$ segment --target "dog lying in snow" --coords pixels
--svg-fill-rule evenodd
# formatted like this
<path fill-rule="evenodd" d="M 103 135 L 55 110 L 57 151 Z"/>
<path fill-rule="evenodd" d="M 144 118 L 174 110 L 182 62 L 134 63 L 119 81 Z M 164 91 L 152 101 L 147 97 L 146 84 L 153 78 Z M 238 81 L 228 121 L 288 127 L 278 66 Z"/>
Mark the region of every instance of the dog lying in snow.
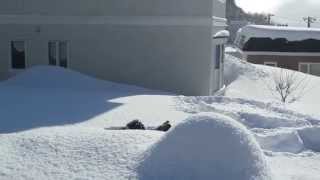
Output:
<path fill-rule="evenodd" d="M 107 130 L 154 130 L 166 132 L 167 131 L 172 127 L 169 121 L 164 122 L 164 123 L 157 127 L 145 127 L 143 123 L 139 120 L 138 121 L 137 119 L 130 122 L 124 127 L 116 127 L 104 128 Z"/>

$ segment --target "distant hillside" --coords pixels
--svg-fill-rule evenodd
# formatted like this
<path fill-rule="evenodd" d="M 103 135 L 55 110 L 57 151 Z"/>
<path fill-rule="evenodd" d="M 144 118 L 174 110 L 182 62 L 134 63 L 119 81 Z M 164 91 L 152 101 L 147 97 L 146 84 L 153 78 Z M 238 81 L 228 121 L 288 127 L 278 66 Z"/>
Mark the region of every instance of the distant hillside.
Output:
<path fill-rule="evenodd" d="M 230 33 L 229 43 L 233 43 L 236 37 L 236 35 L 239 29 L 248 24 L 252 24 L 267 25 L 268 23 L 266 14 L 253 13 L 247 13 L 242 9 L 236 5 L 235 0 L 227 0 L 226 11 L 226 17 L 228 21 L 228 27 L 227 29 Z"/>
<path fill-rule="evenodd" d="M 235 0 L 227 0 L 226 16 L 229 22 L 230 21 L 247 21 L 253 24 L 259 24 L 263 25 L 268 24 L 267 20 L 267 16 L 266 14 L 254 13 L 248 13 L 244 12 L 241 8 L 236 5 Z"/>
<path fill-rule="evenodd" d="M 226 16 L 228 20 L 232 19 L 233 20 L 243 20 L 245 18 L 246 14 L 243 10 L 236 5 L 235 0 L 227 0 L 226 11 Z"/>

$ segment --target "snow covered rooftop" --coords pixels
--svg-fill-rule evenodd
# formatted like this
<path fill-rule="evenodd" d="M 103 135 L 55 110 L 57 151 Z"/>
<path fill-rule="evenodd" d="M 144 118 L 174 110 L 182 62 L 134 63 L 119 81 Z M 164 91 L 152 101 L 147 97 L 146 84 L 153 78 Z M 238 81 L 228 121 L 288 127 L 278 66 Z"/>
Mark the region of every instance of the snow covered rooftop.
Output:
<path fill-rule="evenodd" d="M 272 39 L 282 38 L 286 38 L 289 41 L 299 41 L 309 39 L 315 39 L 320 40 L 320 29 L 318 28 L 312 28 L 292 27 L 283 27 L 275 26 L 255 25 L 248 25 L 239 30 L 237 39 L 241 38 L 241 36 L 245 36 L 244 42 L 246 42 L 251 38 L 255 38 L 253 37 L 260 38 L 265 38 L 269 37 Z"/>

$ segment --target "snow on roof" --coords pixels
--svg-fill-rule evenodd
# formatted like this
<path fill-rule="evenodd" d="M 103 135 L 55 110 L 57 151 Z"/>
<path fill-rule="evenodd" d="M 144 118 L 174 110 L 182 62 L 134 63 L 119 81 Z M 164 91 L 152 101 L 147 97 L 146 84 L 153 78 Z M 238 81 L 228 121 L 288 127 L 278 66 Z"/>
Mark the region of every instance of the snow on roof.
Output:
<path fill-rule="evenodd" d="M 248 25 L 239 30 L 237 39 L 241 37 L 241 36 L 245 36 L 244 42 L 248 41 L 250 38 L 257 37 L 265 38 L 269 37 L 272 39 L 281 38 L 285 38 L 289 41 L 299 41 L 309 39 L 316 39 L 320 40 L 320 29 L 318 28 L 312 28 L 292 27 L 282 27 L 276 26 L 256 25 Z"/>
<path fill-rule="evenodd" d="M 223 30 L 218 32 L 212 37 L 215 38 L 228 38 L 230 35 L 229 31 L 225 30 Z"/>

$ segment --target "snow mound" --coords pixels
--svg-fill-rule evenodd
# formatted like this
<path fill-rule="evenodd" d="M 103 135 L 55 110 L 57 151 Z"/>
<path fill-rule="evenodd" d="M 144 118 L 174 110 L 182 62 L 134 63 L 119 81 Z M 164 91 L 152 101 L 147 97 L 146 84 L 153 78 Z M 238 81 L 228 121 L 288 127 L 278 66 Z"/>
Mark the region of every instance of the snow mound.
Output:
<path fill-rule="evenodd" d="M 258 128 L 271 129 L 283 127 L 301 127 L 306 126 L 311 124 L 306 120 L 306 118 L 302 119 L 298 119 L 300 118 L 293 115 L 289 114 L 288 115 L 273 111 L 263 111 L 263 109 L 259 109 L 261 111 L 257 110 L 254 112 L 241 112 L 239 113 L 240 119 L 240 121 L 246 125 L 247 127 L 254 128 Z M 268 114 L 268 113 L 272 113 L 273 114 Z"/>
<path fill-rule="evenodd" d="M 156 144 L 151 148 L 149 153 L 139 168 L 139 179 L 144 180 L 152 180 L 173 179 L 177 180 L 196 179 L 216 179 L 239 180 L 268 180 L 272 178 L 264 156 L 259 146 L 256 142 L 254 138 L 244 126 L 232 119 L 222 115 L 211 113 L 203 113 L 191 117 L 178 125 L 172 130 Z"/>
<path fill-rule="evenodd" d="M 224 96 L 231 98 L 239 98 L 248 99 L 265 102 L 265 103 L 274 102 L 280 102 L 278 95 L 270 91 L 270 87 L 274 82 L 274 74 L 280 72 L 281 68 L 270 67 L 268 66 L 251 64 L 231 55 L 226 55 L 225 62 L 225 74 L 226 83 L 227 87 Z M 308 113 L 316 119 L 311 120 L 313 124 L 319 124 L 320 120 L 319 107 L 320 96 L 318 95 L 320 90 L 320 79 L 319 77 L 306 74 L 289 70 L 283 69 L 285 73 L 286 72 L 291 73 L 295 73 L 296 78 L 301 80 L 305 79 L 305 86 L 301 86 L 292 96 L 301 96 L 300 92 L 304 92 L 300 98 L 296 101 L 292 103 L 286 105 L 286 108 L 295 111 L 293 112 Z"/>
<path fill-rule="evenodd" d="M 320 152 L 320 126 L 316 126 L 318 127 L 310 127 L 304 128 L 300 130 L 299 131 L 300 136 L 304 143 L 305 147 L 311 150 L 318 152 Z"/>
<path fill-rule="evenodd" d="M 269 129 L 287 127 L 303 127 L 311 125 L 311 121 L 317 121 L 311 117 L 307 115 L 298 113 L 290 110 L 283 106 L 277 104 L 264 102 L 241 98 L 215 97 L 184 97 L 182 96 L 177 99 L 180 103 L 180 107 L 179 108 L 183 111 L 190 113 L 211 112 L 218 112 L 232 117 L 243 124 L 248 128 L 258 128 Z"/>
<path fill-rule="evenodd" d="M 136 175 L 135 168 L 139 162 L 138 159 L 152 144 L 160 139 L 163 133 L 154 131 L 142 132 L 144 131 L 107 131 L 102 129 L 83 127 L 54 127 L 50 128 L 43 128 L 17 133 L 0 136 L 0 180 L 19 179 L 46 180 L 69 179 L 74 179 L 115 180 L 126 180 L 130 179 L 135 180 Z"/>
<path fill-rule="evenodd" d="M 229 85 L 240 77 L 243 76 L 245 76 L 253 80 L 257 80 L 258 78 L 265 77 L 268 75 L 267 72 L 263 71 L 252 64 L 244 61 L 232 55 L 226 54 L 225 63 L 224 76 L 226 85 Z"/>
<path fill-rule="evenodd" d="M 15 76 L 4 82 L 4 84 L 12 86 L 17 86 L 29 88 L 39 88 L 58 89 L 84 91 L 92 90 L 95 91 L 103 91 L 107 90 L 111 88 L 116 89 L 114 88 L 123 89 L 132 89 L 133 87 L 136 89 L 144 89 L 138 87 L 123 85 L 106 81 L 96 79 L 92 77 L 82 74 L 78 72 L 63 68 L 59 67 L 51 66 L 35 66 Z"/>
<path fill-rule="evenodd" d="M 256 138 L 260 145 L 264 150 L 268 150 L 274 152 L 287 152 L 296 154 L 302 152 L 304 149 L 304 144 L 299 135 L 297 131 L 286 131 L 282 132 L 275 132 L 262 135 L 256 135 Z"/>

